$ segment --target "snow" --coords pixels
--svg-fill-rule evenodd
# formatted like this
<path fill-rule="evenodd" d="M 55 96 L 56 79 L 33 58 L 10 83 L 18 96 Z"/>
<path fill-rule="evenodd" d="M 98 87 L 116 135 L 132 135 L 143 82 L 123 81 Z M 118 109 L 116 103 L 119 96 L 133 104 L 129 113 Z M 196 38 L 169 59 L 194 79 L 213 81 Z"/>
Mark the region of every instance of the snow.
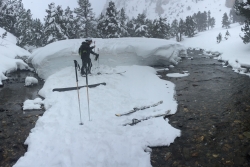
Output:
<path fill-rule="evenodd" d="M 24 102 L 23 105 L 23 110 L 28 110 L 37 109 L 41 109 L 41 105 L 43 104 L 43 100 L 41 98 L 37 98 L 33 100 L 29 100 L 29 99 Z"/>
<path fill-rule="evenodd" d="M 126 65 L 153 65 L 161 63 L 164 64 L 177 64 L 180 59 L 178 56 L 179 52 L 182 52 L 186 50 L 186 48 L 180 44 L 174 41 L 169 41 L 161 39 L 137 38 L 119 38 L 115 39 L 94 39 L 96 46 L 96 50 L 101 56 L 99 62 L 103 65 L 113 66 Z M 80 64 L 81 60 L 79 55 L 77 54 L 79 47 L 83 41 L 82 39 L 75 39 L 71 40 L 65 40 L 53 43 L 46 46 L 35 51 L 31 57 L 31 61 L 36 69 L 39 76 L 45 79 L 57 71 L 69 66 L 74 66 L 73 59 L 76 59 Z"/>
<path fill-rule="evenodd" d="M 250 44 L 244 44 L 239 36 L 244 34 L 241 31 L 241 26 L 237 23 L 233 24 L 230 24 L 231 28 L 227 29 L 221 28 L 216 28 L 203 32 L 198 33 L 194 38 L 185 38 L 181 43 L 187 47 L 198 48 L 205 49 L 206 52 L 217 52 L 221 53 L 220 59 L 224 61 L 228 61 L 229 65 L 232 66 L 233 70 L 237 72 L 239 70 L 241 74 L 244 69 L 241 68 L 241 65 L 250 65 L 250 59 L 249 55 L 250 51 Z M 223 38 L 221 42 L 219 43 L 216 42 L 216 36 L 220 33 L 222 33 Z M 229 31 L 230 35 L 227 40 L 224 38 L 227 30 Z"/>
<path fill-rule="evenodd" d="M 169 73 L 165 76 L 172 77 L 185 77 L 189 75 L 189 73 L 182 73 L 184 74 L 180 73 Z"/>
<path fill-rule="evenodd" d="M 30 86 L 34 85 L 38 83 L 38 80 L 36 78 L 32 77 L 26 77 L 25 80 L 25 86 Z"/>
<path fill-rule="evenodd" d="M 0 38 L 0 55 L 1 59 L 0 64 L 0 85 L 2 85 L 2 80 L 6 80 L 8 78 L 4 75 L 7 73 L 9 73 L 17 70 L 18 69 L 30 69 L 26 63 L 23 60 L 14 58 L 18 56 L 21 57 L 27 56 L 28 58 L 31 54 L 27 51 L 17 46 L 16 45 L 16 39 L 12 34 L 8 33 L 7 33 L 7 37 L 4 39 Z M 0 28 L 0 35 L 1 35 L 5 32 L 6 32 L 4 29 Z"/>

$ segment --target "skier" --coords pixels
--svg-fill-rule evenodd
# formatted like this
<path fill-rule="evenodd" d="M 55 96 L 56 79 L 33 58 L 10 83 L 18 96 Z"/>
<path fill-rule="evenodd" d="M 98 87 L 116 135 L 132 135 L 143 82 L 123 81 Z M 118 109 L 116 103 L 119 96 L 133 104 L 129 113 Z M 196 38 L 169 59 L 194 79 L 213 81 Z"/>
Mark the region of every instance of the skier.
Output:
<path fill-rule="evenodd" d="M 79 49 L 79 55 L 81 55 L 82 63 L 81 71 L 81 75 L 83 76 L 87 74 L 90 74 L 91 73 L 91 69 L 92 65 L 90 57 L 90 53 L 96 56 L 95 58 L 95 62 L 98 58 L 99 56 L 100 55 L 92 51 L 92 50 L 95 46 L 90 47 L 91 43 L 92 43 L 92 39 L 91 38 L 87 38 L 84 43 L 83 41 L 82 44 Z"/>

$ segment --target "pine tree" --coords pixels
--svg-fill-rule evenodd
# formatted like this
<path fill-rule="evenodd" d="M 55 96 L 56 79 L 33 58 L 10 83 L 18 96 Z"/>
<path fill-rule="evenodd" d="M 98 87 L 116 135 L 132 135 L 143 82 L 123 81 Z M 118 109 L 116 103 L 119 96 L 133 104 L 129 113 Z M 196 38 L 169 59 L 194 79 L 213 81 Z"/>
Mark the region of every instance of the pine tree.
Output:
<path fill-rule="evenodd" d="M 230 28 L 230 23 L 227 13 L 224 13 L 222 20 L 222 27 L 225 28 Z"/>
<path fill-rule="evenodd" d="M 244 36 L 243 37 L 241 36 L 242 39 L 244 44 L 246 44 L 250 42 L 250 28 L 249 24 L 250 26 L 250 21 L 248 20 L 246 21 L 245 22 L 245 23 L 243 27 L 241 29 L 242 32 L 244 32 Z"/>
<path fill-rule="evenodd" d="M 106 10 L 106 14 L 102 23 L 105 28 L 103 29 L 102 30 L 102 35 L 106 38 L 118 38 L 122 36 L 121 31 L 121 29 L 119 21 L 119 13 L 116 8 L 114 2 L 110 1 L 109 4 L 108 8 Z"/>
<path fill-rule="evenodd" d="M 152 37 L 154 38 L 169 39 L 170 37 L 170 27 L 167 23 L 167 19 L 165 18 L 163 18 L 159 17 L 159 19 L 155 19 L 153 22 L 153 29 L 152 33 L 153 31 Z"/>
<path fill-rule="evenodd" d="M 20 15 L 23 11 L 24 10 L 23 5 L 21 0 L 13 0 L 11 1 L 1 1 L 1 5 L 0 18 L 0 24 L 2 28 L 16 36 L 18 36 L 19 35 L 16 28 L 15 27 L 16 22 Z"/>
<path fill-rule="evenodd" d="M 129 20 L 128 21 L 126 25 L 128 34 L 128 37 L 135 37 L 136 36 L 135 33 L 135 27 L 136 23 L 135 25 L 135 19 L 133 18 Z"/>
<path fill-rule="evenodd" d="M 25 9 L 22 9 L 24 10 L 20 13 L 16 23 L 15 24 L 16 29 L 17 33 L 17 45 L 22 47 L 27 46 L 31 46 L 33 45 L 32 36 L 31 26 L 32 24 L 32 15 L 30 10 L 25 11 Z"/>
<path fill-rule="evenodd" d="M 213 16 L 210 21 L 210 24 L 211 28 L 214 28 L 215 24 L 215 18 Z"/>
<path fill-rule="evenodd" d="M 45 45 L 43 42 L 44 40 L 43 41 L 44 35 L 44 27 L 40 20 L 41 19 L 34 19 L 36 20 L 32 20 L 31 31 L 32 40 L 33 46 L 37 47 L 41 47 Z"/>
<path fill-rule="evenodd" d="M 177 19 L 174 19 L 172 23 L 171 24 L 170 33 L 171 37 L 176 37 L 176 34 L 177 36 L 179 29 L 178 31 L 179 27 L 179 24 Z"/>
<path fill-rule="evenodd" d="M 186 28 L 185 31 L 186 29 L 185 34 L 185 35 L 189 37 L 194 37 L 196 29 L 196 24 L 191 16 L 187 16 L 186 19 L 186 23 L 185 21 L 186 25 L 185 24 Z"/>
<path fill-rule="evenodd" d="M 209 27 L 213 28 L 215 25 L 215 18 L 213 17 L 211 17 L 211 13 L 209 10 L 208 13 L 207 18 L 208 16 L 207 21 L 207 26 L 209 30 Z"/>
<path fill-rule="evenodd" d="M 249 17 L 249 13 L 247 12 L 240 13 L 242 12 L 240 11 L 247 11 L 247 8 L 243 7 L 247 5 L 248 4 L 244 4 L 242 1 L 236 0 L 235 3 L 234 7 L 231 9 L 230 13 L 233 20 L 233 22 L 237 22 L 242 25 L 244 24 L 245 20 Z"/>
<path fill-rule="evenodd" d="M 207 16 L 207 23 L 208 31 L 211 24 L 211 13 L 209 9 Z"/>
<path fill-rule="evenodd" d="M 185 33 L 186 29 L 185 22 L 181 19 L 180 18 L 179 25 L 178 31 L 179 29 L 178 34 L 179 32 L 179 41 L 182 41 L 182 35 Z"/>
<path fill-rule="evenodd" d="M 103 33 L 103 31 L 104 33 L 106 28 L 105 25 L 105 17 L 101 12 L 101 14 L 97 20 L 97 36 L 103 38 L 105 37 Z"/>
<path fill-rule="evenodd" d="M 147 37 L 148 35 L 148 26 L 146 24 L 146 16 L 143 12 L 142 14 L 138 14 L 137 18 L 136 18 L 134 23 L 135 25 L 134 29 L 135 33 L 135 36 L 138 37 Z"/>
<path fill-rule="evenodd" d="M 47 44 L 57 41 L 61 40 L 68 39 L 68 35 L 66 29 L 63 18 L 63 11 L 60 6 L 55 7 L 55 5 L 56 4 L 52 3 L 48 5 L 49 9 L 46 10 L 47 14 L 46 18 L 45 16 L 44 34 L 45 36 L 44 41 L 45 39 L 44 43 Z"/>
<path fill-rule="evenodd" d="M 199 32 L 204 31 L 206 30 L 207 26 L 207 21 L 208 23 L 207 18 L 207 14 L 206 12 L 202 13 L 200 11 L 196 14 L 194 15 L 193 16 L 197 24 L 197 29 Z"/>
<path fill-rule="evenodd" d="M 95 33 L 95 26 L 94 24 L 95 20 L 95 16 L 91 7 L 91 2 L 90 4 L 89 0 L 78 0 L 78 3 L 79 7 L 77 8 L 75 8 L 74 12 L 76 13 L 77 27 L 79 27 L 80 31 L 78 37 L 82 37 L 86 38 L 89 37 L 93 37 Z"/>
<path fill-rule="evenodd" d="M 121 33 L 121 37 L 129 36 L 128 35 L 128 33 L 126 25 L 127 23 L 127 17 L 124 9 L 122 8 L 120 12 L 119 20 Z"/>
<path fill-rule="evenodd" d="M 245 19 L 244 25 L 241 29 L 242 32 L 244 32 L 244 36 L 241 36 L 241 37 L 243 41 L 243 43 L 245 43 L 246 44 L 250 42 L 250 25 L 249 27 L 250 23 L 250 7 L 249 9 L 250 4 L 250 0 L 247 0 L 245 3 L 245 1 L 241 3 L 240 4 L 237 0 L 235 6 L 235 7 L 237 14 L 238 14 L 244 17 Z"/>
<path fill-rule="evenodd" d="M 74 18 L 73 11 L 69 8 L 71 7 L 67 7 L 64 12 L 64 18 L 63 18 L 64 20 L 66 31 L 68 35 L 69 40 L 70 39 L 74 39 L 78 38 L 77 34 L 79 33 L 79 27 L 77 23 L 76 22 L 76 18 Z"/>

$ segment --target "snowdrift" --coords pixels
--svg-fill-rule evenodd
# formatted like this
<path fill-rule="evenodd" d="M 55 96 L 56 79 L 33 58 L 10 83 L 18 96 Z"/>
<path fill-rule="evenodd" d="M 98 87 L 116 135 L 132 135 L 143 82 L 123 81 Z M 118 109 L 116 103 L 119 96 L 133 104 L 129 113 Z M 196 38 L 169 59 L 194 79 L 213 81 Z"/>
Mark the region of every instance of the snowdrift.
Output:
<path fill-rule="evenodd" d="M 2 80 L 8 79 L 7 78 L 5 75 L 5 73 L 9 73 L 10 72 L 15 71 L 18 69 L 29 69 L 28 65 L 22 60 L 20 59 L 15 59 L 17 56 L 22 57 L 26 56 L 28 57 L 32 55 L 29 52 L 22 48 L 16 45 L 16 37 L 11 34 L 7 32 L 7 34 L 6 38 L 4 39 L 0 38 L 0 55 L 1 59 L 0 64 L 0 85 L 2 85 Z M 5 32 L 6 32 L 4 29 L 0 28 L 0 35 L 1 35 Z"/>
<path fill-rule="evenodd" d="M 173 41 L 169 41 L 161 39 L 143 38 L 118 38 L 114 39 L 94 39 L 96 46 L 96 48 L 92 50 L 100 54 L 100 59 L 99 61 L 100 65 L 116 66 L 127 65 L 163 65 L 177 64 L 180 59 L 179 55 L 181 51 L 184 55 L 186 50 L 184 46 L 180 44 Z M 81 65 L 81 60 L 78 54 L 78 49 L 84 40 L 85 39 L 76 39 L 72 40 L 66 40 L 53 43 L 46 46 L 35 51 L 34 52 L 31 57 L 30 60 L 36 69 L 39 76 L 44 79 L 48 78 L 52 74 L 66 67 L 70 66 L 74 66 L 73 60 L 77 60 Z M 92 55 L 91 58 L 95 58 Z"/>

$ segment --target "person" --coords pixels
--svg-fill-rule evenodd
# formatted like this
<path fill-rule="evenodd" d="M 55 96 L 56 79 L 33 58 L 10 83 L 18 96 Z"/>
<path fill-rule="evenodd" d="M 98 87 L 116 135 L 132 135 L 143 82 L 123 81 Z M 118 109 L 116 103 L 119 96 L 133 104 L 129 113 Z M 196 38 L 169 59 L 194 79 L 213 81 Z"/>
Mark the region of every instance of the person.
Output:
<path fill-rule="evenodd" d="M 82 61 L 81 74 L 83 76 L 87 74 L 91 74 L 91 69 L 92 65 L 90 57 L 90 53 L 96 56 L 95 59 L 96 60 L 97 60 L 99 56 L 100 55 L 92 51 L 92 50 L 95 46 L 90 47 L 91 43 L 92 43 L 92 39 L 91 38 L 87 38 L 84 43 L 83 41 L 79 49 L 79 53 L 81 56 Z"/>

